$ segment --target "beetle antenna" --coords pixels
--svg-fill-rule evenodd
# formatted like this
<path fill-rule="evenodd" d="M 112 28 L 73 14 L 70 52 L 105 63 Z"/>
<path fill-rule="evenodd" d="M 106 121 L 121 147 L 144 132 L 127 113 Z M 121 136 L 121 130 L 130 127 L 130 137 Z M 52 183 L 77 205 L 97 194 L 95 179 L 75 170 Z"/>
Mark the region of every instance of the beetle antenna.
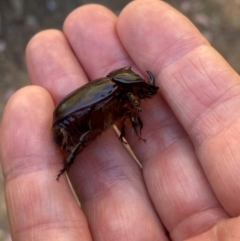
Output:
<path fill-rule="evenodd" d="M 155 85 L 155 78 L 151 71 L 147 71 L 149 70 L 145 71 L 147 72 L 150 78 L 148 82 L 149 84 L 154 85 Z"/>

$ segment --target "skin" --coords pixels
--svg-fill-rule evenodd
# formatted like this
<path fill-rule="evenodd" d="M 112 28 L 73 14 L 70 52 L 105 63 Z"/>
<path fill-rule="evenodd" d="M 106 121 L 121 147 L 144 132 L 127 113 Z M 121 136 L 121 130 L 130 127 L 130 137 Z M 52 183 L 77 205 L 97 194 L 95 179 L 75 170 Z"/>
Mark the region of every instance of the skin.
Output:
<path fill-rule="evenodd" d="M 219 241 L 240 239 L 240 174 L 240 111 L 240 80 L 238 75 L 219 54 L 215 51 L 189 20 L 164 2 L 153 0 L 141 0 L 132 2 L 126 6 L 118 17 L 104 7 L 96 5 L 86 5 L 75 10 L 66 19 L 62 32 L 55 30 L 46 30 L 34 36 L 27 46 L 26 55 L 28 70 L 32 85 L 21 89 L 12 96 L 6 107 L 1 126 L 1 161 L 5 179 L 6 197 L 11 233 L 14 240 L 81 240 L 86 241 L 101 240 L 160 240 Z M 128 142 L 142 165 L 142 169 L 134 162 L 132 157 L 118 139 L 112 128 L 108 129 L 78 156 L 69 173 L 69 177 L 81 204 L 81 209 L 73 197 L 65 176 L 61 176 L 60 183 L 54 180 L 62 165 L 62 157 L 51 136 L 52 114 L 54 107 L 66 94 L 91 80 L 104 76 L 111 70 L 132 64 L 133 69 L 144 75 L 146 69 L 154 73 L 160 93 L 150 100 L 143 102 L 141 117 L 144 123 L 142 136 L 147 142 L 139 141 L 135 135 L 131 135 L 131 128 L 126 130 Z"/>

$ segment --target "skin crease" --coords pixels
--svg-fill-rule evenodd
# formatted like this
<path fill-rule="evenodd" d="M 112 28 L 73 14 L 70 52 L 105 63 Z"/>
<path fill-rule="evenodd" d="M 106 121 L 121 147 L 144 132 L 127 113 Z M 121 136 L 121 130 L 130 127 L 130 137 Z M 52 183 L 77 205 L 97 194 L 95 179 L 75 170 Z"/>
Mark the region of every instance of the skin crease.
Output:
<path fill-rule="evenodd" d="M 240 96 L 239 77 L 220 55 L 215 51 L 193 25 L 180 13 L 165 3 L 157 0 L 137 0 L 125 7 L 118 18 L 106 8 L 98 5 L 86 5 L 75 10 L 66 19 L 62 32 L 55 30 L 47 30 L 39 33 L 29 42 L 26 52 L 27 65 L 32 85 L 24 88 L 15 93 L 8 102 L 2 119 L 0 136 L 2 169 L 5 179 L 6 198 L 11 232 L 13 240 L 101 240 L 170 240 L 213 241 L 240 240 L 240 203 L 240 120 L 239 115 Z M 144 75 L 146 70 L 153 72 L 160 90 L 159 94 L 150 100 L 143 102 L 141 117 L 144 123 L 142 136 L 147 142 L 141 142 L 131 133 L 130 128 L 126 130 L 128 142 L 142 165 L 142 171 L 134 161 L 111 128 L 104 133 L 78 156 L 69 173 L 69 177 L 81 203 L 81 209 L 77 204 L 68 186 L 66 176 L 61 177 L 60 182 L 55 181 L 56 174 L 62 168 L 62 157 L 51 137 L 52 114 L 54 107 L 66 94 L 91 80 L 104 76 L 111 70 L 132 64 L 133 69 Z"/>

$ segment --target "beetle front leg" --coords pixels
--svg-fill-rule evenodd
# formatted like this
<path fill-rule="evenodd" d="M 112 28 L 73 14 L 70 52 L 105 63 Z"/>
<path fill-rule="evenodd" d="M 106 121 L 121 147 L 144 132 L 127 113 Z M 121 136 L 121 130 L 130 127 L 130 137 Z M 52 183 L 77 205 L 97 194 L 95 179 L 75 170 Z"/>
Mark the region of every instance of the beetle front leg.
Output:
<path fill-rule="evenodd" d="M 137 115 L 132 114 L 134 113 L 130 113 L 130 120 L 132 124 L 132 127 L 135 133 L 139 138 L 140 139 L 144 141 L 145 142 L 147 141 L 141 137 L 141 131 L 143 127 L 143 123 L 139 116 Z"/>
<path fill-rule="evenodd" d="M 129 92 L 127 95 L 128 98 L 131 104 L 137 112 L 137 113 L 141 112 L 142 109 L 141 108 L 139 100 L 132 94 L 134 93 Z"/>

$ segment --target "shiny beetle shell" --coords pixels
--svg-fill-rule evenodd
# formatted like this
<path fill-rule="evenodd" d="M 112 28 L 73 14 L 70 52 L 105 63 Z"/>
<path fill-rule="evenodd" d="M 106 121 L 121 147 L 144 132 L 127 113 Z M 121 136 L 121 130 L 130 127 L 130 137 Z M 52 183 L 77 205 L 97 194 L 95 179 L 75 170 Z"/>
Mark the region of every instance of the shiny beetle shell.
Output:
<path fill-rule="evenodd" d="M 60 171 L 57 177 L 57 179 L 66 171 L 68 171 L 76 156 L 79 153 L 92 141 L 100 134 L 110 126 L 116 123 L 120 130 L 120 140 L 122 141 L 125 134 L 125 124 L 126 120 L 129 120 L 137 136 L 141 139 L 141 130 L 143 126 L 143 123 L 138 114 L 141 110 L 140 103 L 141 99 L 149 98 L 157 93 L 158 89 L 155 85 L 155 80 L 153 75 L 149 70 L 147 72 L 150 78 L 147 82 L 131 70 L 131 66 L 127 66 L 110 72 L 106 77 L 95 80 L 77 89 L 65 97 L 56 107 L 53 114 L 53 136 L 55 141 L 68 155 L 67 159 L 64 162 L 64 166 Z"/>

